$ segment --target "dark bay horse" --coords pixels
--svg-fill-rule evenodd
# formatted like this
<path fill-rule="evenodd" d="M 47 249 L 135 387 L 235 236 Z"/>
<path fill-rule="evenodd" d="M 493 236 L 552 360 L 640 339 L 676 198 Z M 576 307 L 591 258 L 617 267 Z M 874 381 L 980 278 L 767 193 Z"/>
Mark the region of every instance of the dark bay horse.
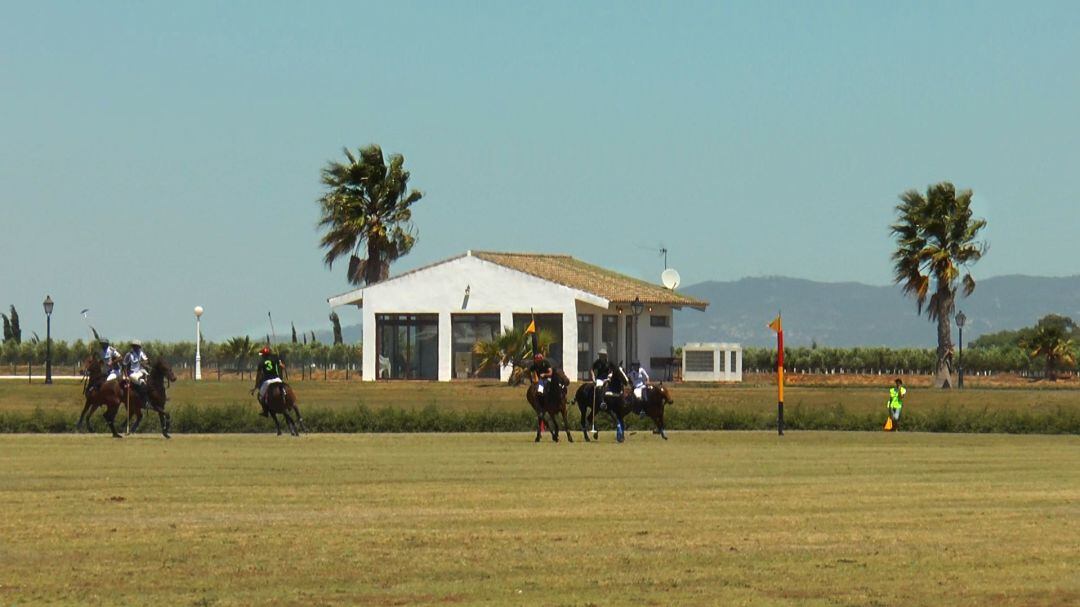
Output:
<path fill-rule="evenodd" d="M 597 400 L 600 411 L 606 411 L 616 427 L 616 442 L 623 442 L 626 428 L 625 417 L 634 411 L 634 403 L 631 395 L 619 373 L 614 373 L 605 394 Z M 669 389 L 662 383 L 646 386 L 643 392 L 643 412 L 655 423 L 656 431 L 663 439 L 667 440 L 666 430 L 664 422 L 664 407 L 674 402 Z M 581 427 L 587 441 L 589 440 L 588 431 L 589 424 L 593 421 L 592 410 L 595 385 L 590 382 L 579 387 L 574 398 L 581 415 Z"/>
<path fill-rule="evenodd" d="M 282 435 L 282 428 L 277 415 L 280 414 L 284 416 L 288 428 L 292 436 L 299 436 L 298 426 L 306 431 L 300 411 L 297 406 L 295 393 L 289 384 L 283 382 L 271 384 L 268 388 L 265 399 L 268 410 L 276 426 L 278 436 Z M 296 421 L 293 420 L 289 413 L 291 409 L 296 415 Z"/>
<path fill-rule="evenodd" d="M 537 430 L 534 442 L 540 442 L 545 413 L 550 417 L 552 439 L 555 443 L 559 441 L 559 427 L 555 416 L 560 413 L 568 441 L 573 443 L 573 438 L 569 426 L 566 414 L 567 408 L 567 390 L 570 383 L 568 377 L 559 369 L 548 385 L 547 390 L 553 392 L 553 394 L 545 394 L 546 398 L 541 398 L 541 394 L 537 390 L 537 384 L 531 384 L 526 393 L 526 399 L 537 415 Z M 556 398 L 549 398 L 554 395 Z"/>
<path fill-rule="evenodd" d="M 111 431 L 114 438 L 122 438 L 115 426 L 115 420 L 119 409 L 124 402 L 120 381 L 114 379 L 106 381 L 107 375 L 103 361 L 93 356 L 84 361 L 82 371 L 84 378 L 84 389 L 85 403 L 76 427 L 80 431 L 85 419 L 87 431 L 93 431 L 90 420 L 94 412 L 100 407 L 105 406 L 104 417 Z"/>
<path fill-rule="evenodd" d="M 149 408 L 158 414 L 162 433 L 165 438 L 170 438 L 171 416 L 165 411 L 167 383 L 171 385 L 177 379 L 170 367 L 163 359 L 157 358 L 151 365 L 146 381 L 146 403 L 137 390 L 132 389 L 126 381 L 121 387 L 125 404 L 130 389 L 130 416 L 134 421 L 130 428 L 130 433 L 136 433 L 143 418 L 143 408 Z"/>

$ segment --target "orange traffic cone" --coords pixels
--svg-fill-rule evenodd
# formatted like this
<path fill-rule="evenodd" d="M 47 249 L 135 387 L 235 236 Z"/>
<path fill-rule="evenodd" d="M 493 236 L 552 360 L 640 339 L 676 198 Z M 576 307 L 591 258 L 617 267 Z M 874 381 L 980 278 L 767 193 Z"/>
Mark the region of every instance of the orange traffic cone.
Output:
<path fill-rule="evenodd" d="M 884 431 L 892 431 L 894 427 L 894 424 L 893 419 L 890 415 L 884 425 Z"/>

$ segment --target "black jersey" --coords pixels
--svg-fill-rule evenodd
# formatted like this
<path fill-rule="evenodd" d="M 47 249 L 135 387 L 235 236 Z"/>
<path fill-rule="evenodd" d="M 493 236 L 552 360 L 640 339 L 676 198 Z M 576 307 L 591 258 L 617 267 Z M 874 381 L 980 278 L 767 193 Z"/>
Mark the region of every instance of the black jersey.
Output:
<path fill-rule="evenodd" d="M 612 372 L 612 364 L 605 358 L 599 358 L 592 364 L 592 370 L 596 379 L 608 379 Z"/>

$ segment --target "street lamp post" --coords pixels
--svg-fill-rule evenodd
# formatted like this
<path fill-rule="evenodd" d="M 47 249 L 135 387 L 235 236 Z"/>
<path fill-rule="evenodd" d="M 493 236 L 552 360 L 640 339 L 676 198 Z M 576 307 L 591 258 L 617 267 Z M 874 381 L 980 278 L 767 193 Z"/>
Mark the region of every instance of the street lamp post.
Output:
<path fill-rule="evenodd" d="M 51 348 L 51 315 L 55 304 L 48 294 L 43 303 L 43 307 L 47 317 L 46 353 L 45 384 L 52 384 L 52 371 Z"/>
<path fill-rule="evenodd" d="M 630 306 L 634 317 L 633 328 L 632 359 L 631 363 L 635 363 L 638 362 L 638 351 L 639 347 L 638 336 L 638 323 L 640 314 L 644 311 L 644 306 L 639 297 L 635 297 L 635 299 Z"/>
<path fill-rule="evenodd" d="M 203 306 L 197 306 L 194 308 L 194 312 L 196 319 L 196 349 L 195 358 L 194 379 L 197 381 L 201 380 L 201 330 L 200 319 L 204 311 Z"/>
<path fill-rule="evenodd" d="M 963 366 L 962 362 L 963 342 L 963 328 L 966 321 L 966 316 L 961 310 L 957 314 L 955 319 L 959 330 L 959 345 L 958 368 L 958 389 L 963 389 Z"/>

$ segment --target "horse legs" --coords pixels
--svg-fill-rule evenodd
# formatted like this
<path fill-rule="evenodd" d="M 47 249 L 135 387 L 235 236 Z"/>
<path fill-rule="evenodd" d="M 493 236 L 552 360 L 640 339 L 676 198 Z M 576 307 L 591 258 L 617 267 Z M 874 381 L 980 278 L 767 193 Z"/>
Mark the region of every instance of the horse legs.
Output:
<path fill-rule="evenodd" d="M 564 406 L 561 410 L 561 415 L 566 435 L 568 442 L 573 442 L 573 437 L 571 431 L 570 426 L 568 422 L 566 409 Z"/>
<path fill-rule="evenodd" d="M 543 412 L 540 410 L 537 414 L 537 429 L 535 438 L 533 442 L 539 442 L 541 439 L 543 423 Z"/>
<path fill-rule="evenodd" d="M 309 432 L 305 424 L 299 409 L 294 403 L 290 408 L 295 412 L 297 425 L 300 430 L 306 433 Z"/>
<path fill-rule="evenodd" d="M 586 442 L 590 442 L 589 431 L 589 422 L 592 421 L 592 414 L 591 410 L 579 404 L 579 409 L 581 416 L 581 428 Z"/>
<path fill-rule="evenodd" d="M 143 414 L 141 408 L 138 408 L 135 413 L 135 420 L 132 426 L 131 426 L 129 434 L 133 434 L 137 432 L 139 426 L 143 418 Z"/>
<path fill-rule="evenodd" d="M 87 414 L 88 410 L 92 416 L 92 406 L 91 401 L 87 400 L 81 413 L 78 421 L 76 427 L 76 431 L 80 431 L 82 429 L 82 425 L 85 419 L 87 425 L 87 429 L 90 430 L 89 421 L 89 417 L 88 419 Z"/>
<path fill-rule="evenodd" d="M 623 416 L 624 415 L 616 414 L 616 438 L 617 442 L 622 443 L 625 439 L 625 422 Z"/>
<path fill-rule="evenodd" d="M 669 440 L 665 430 L 664 415 L 663 409 L 661 409 L 658 415 L 654 418 L 655 424 L 656 422 L 658 432 L 664 440 Z"/>
<path fill-rule="evenodd" d="M 270 415 L 274 422 L 276 426 L 277 432 L 277 436 L 282 436 L 282 430 L 281 425 L 276 413 L 270 410 Z"/>
<path fill-rule="evenodd" d="M 120 406 L 119 405 L 109 405 L 105 413 L 105 418 L 114 438 L 124 438 L 117 430 L 115 426 L 115 420 Z"/>
<path fill-rule="evenodd" d="M 285 417 L 286 423 L 291 435 L 298 437 L 299 433 L 296 424 L 287 411 L 287 409 L 281 413 Z"/>
<path fill-rule="evenodd" d="M 555 414 L 552 411 L 549 415 L 551 422 L 551 433 L 553 442 L 559 442 L 559 428 Z"/>
<path fill-rule="evenodd" d="M 159 416 L 159 419 L 162 433 L 165 438 L 170 438 L 169 431 L 171 422 L 171 418 L 168 413 L 161 409 L 158 409 L 157 412 Z"/>

